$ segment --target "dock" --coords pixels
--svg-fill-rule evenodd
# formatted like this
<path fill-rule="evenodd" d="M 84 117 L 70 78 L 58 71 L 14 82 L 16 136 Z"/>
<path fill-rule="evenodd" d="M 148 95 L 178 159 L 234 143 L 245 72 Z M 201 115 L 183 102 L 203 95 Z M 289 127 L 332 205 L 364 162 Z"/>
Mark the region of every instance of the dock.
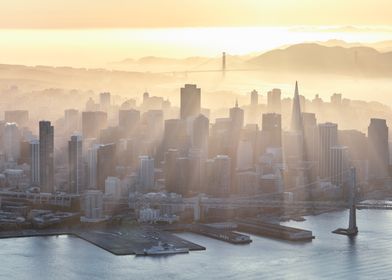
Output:
<path fill-rule="evenodd" d="M 291 227 L 281 225 L 257 220 L 253 219 L 247 219 L 245 220 L 237 221 L 237 225 L 238 231 L 263 236 L 279 239 L 291 241 L 310 241 L 316 237 L 312 235 L 312 231 Z"/>
<path fill-rule="evenodd" d="M 6 231 L 0 232 L 0 239 L 5 238 L 35 237 L 46 236 L 54 236 L 67 235 L 76 237 L 84 240 L 115 255 L 133 255 L 142 254 L 145 248 L 149 248 L 158 244 L 158 242 L 169 243 L 179 248 L 187 247 L 190 251 L 205 250 L 206 248 L 197 244 L 188 241 L 172 234 L 168 232 L 162 231 L 151 226 L 144 226 L 140 227 L 109 229 L 104 228 L 100 229 L 70 229 L 66 230 L 56 229 L 33 229 L 13 231 Z"/>
<path fill-rule="evenodd" d="M 216 239 L 234 244 L 247 244 L 252 242 L 250 236 L 235 232 L 234 232 L 230 230 L 217 228 L 211 226 L 200 224 L 195 224 L 190 227 L 190 231 L 194 233 L 199 234 Z"/>

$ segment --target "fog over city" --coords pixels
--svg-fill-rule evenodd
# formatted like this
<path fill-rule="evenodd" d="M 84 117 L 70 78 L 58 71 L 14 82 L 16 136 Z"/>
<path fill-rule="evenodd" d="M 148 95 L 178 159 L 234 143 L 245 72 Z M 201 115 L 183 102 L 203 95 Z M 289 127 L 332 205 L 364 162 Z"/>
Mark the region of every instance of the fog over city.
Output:
<path fill-rule="evenodd" d="M 388 130 L 392 125 L 392 4 L 388 1 L 287 0 L 263 1 L 252 0 L 232 1 L 215 0 L 76 1 L 24 0 L 0 4 L 0 213 L 1 279 L 358 279 L 387 279 L 391 274 L 390 253 L 392 194 L 392 139 Z"/>

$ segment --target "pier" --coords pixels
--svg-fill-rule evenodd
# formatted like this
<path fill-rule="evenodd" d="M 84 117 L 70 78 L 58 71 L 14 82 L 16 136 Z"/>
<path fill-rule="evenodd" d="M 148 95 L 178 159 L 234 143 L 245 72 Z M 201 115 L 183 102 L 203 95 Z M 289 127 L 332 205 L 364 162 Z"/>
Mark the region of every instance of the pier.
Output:
<path fill-rule="evenodd" d="M 44 229 L 40 230 L 34 229 L 11 231 L 4 231 L 0 232 L 0 239 L 5 238 L 35 237 L 67 235 L 76 237 L 84 240 L 115 255 L 133 255 L 142 254 L 145 248 L 149 248 L 158 244 L 159 241 L 172 244 L 177 247 L 185 247 L 192 251 L 201 250 L 205 250 L 206 248 L 197 244 L 188 241 L 172 234 L 160 230 L 150 226 L 112 229 L 101 228 L 81 230 L 82 229 L 71 229 L 67 230 L 57 229 Z"/>
<path fill-rule="evenodd" d="M 269 237 L 291 241 L 310 241 L 316 237 L 312 235 L 312 231 L 291 227 L 281 225 L 272 223 L 264 222 L 253 219 L 247 219 L 237 223 L 237 227 L 239 231 L 253 234 L 266 237 Z"/>

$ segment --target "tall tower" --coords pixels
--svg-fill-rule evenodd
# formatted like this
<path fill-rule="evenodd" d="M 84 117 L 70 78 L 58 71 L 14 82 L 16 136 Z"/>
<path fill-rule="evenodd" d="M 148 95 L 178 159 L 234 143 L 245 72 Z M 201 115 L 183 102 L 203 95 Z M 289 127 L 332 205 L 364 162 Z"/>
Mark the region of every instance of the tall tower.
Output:
<path fill-rule="evenodd" d="M 378 119 L 372 118 L 370 124 L 368 128 L 368 136 L 369 166 L 369 170 L 370 176 L 374 179 L 385 179 L 388 175 L 389 156 L 388 137 L 388 127 L 385 119 Z"/>
<path fill-rule="evenodd" d="M 185 85 L 182 89 L 181 87 L 180 95 L 181 101 L 180 116 L 182 120 L 186 120 L 189 117 L 195 117 L 199 115 L 200 114 L 201 104 L 201 92 L 200 88 L 197 88 L 197 86 L 193 84 L 185 84 Z"/>
<path fill-rule="evenodd" d="M 268 92 L 267 97 L 267 106 L 268 112 L 272 112 L 279 113 L 281 112 L 281 90 L 277 88 L 275 88 Z"/>
<path fill-rule="evenodd" d="M 69 171 L 68 169 L 69 175 L 69 192 L 74 194 L 78 194 L 82 193 L 82 185 L 84 180 L 83 175 L 83 168 L 82 145 L 82 137 L 79 135 L 73 135 L 68 143 L 68 160 L 69 166 L 68 164 Z"/>
<path fill-rule="evenodd" d="M 251 95 L 251 101 L 250 105 L 253 107 L 256 107 L 258 104 L 258 92 L 256 90 L 252 90 Z"/>
<path fill-rule="evenodd" d="M 332 174 L 331 163 L 331 147 L 337 146 L 338 142 L 337 133 L 337 124 L 331 123 L 325 123 L 319 125 L 319 137 L 318 135 L 319 140 L 318 147 L 319 151 L 318 155 L 319 165 L 319 175 L 321 179 L 329 179 Z"/>
<path fill-rule="evenodd" d="M 225 77 L 226 69 L 226 54 L 224 51 L 222 54 L 222 75 L 223 79 Z"/>
<path fill-rule="evenodd" d="M 277 148 L 282 147 L 282 134 L 281 119 L 281 115 L 276 113 L 266 113 L 262 115 L 262 131 L 266 138 L 266 148 L 269 147 L 273 147 Z"/>
<path fill-rule="evenodd" d="M 40 158 L 39 156 L 40 164 L 40 182 L 41 192 L 54 192 L 54 127 L 52 126 L 50 121 L 39 121 L 39 148 Z"/>
<path fill-rule="evenodd" d="M 292 112 L 291 129 L 293 131 L 302 132 L 303 130 L 302 116 L 301 113 L 300 100 L 298 88 L 298 83 L 296 80 L 295 88 L 295 92 L 293 102 Z"/>
<path fill-rule="evenodd" d="M 39 186 L 40 182 L 40 174 L 39 147 L 39 143 L 38 139 L 35 139 L 30 141 L 29 146 L 30 144 L 30 158 L 31 174 L 30 181 L 31 185 L 38 186 Z"/>
<path fill-rule="evenodd" d="M 302 122 L 301 107 L 299 97 L 298 87 L 298 83 L 296 80 L 295 85 L 295 89 L 293 103 L 293 109 L 291 117 L 291 130 L 294 131 L 302 131 L 303 129 Z"/>

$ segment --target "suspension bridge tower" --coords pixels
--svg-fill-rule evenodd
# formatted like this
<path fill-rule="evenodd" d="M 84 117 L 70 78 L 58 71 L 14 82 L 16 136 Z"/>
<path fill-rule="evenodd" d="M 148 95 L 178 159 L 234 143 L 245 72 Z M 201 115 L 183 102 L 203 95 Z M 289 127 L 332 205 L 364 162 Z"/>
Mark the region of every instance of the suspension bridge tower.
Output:
<path fill-rule="evenodd" d="M 222 77 L 225 78 L 226 70 L 226 52 L 223 52 L 222 55 Z"/>
<path fill-rule="evenodd" d="M 349 200 L 349 227 L 346 229 L 339 228 L 334 231 L 333 232 L 333 233 L 346 235 L 350 236 L 354 236 L 357 235 L 358 231 L 356 220 L 356 171 L 354 167 L 351 167 L 350 172 L 350 179 Z"/>

